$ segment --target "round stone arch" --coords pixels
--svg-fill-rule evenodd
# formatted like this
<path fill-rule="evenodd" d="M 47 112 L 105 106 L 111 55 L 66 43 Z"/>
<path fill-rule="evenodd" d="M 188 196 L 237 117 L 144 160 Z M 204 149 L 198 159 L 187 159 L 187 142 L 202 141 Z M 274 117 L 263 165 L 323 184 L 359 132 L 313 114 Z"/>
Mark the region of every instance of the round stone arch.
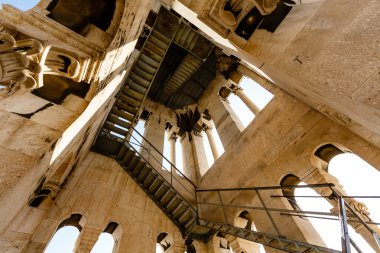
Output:
<path fill-rule="evenodd" d="M 172 246 L 173 248 L 174 242 L 174 238 L 172 234 L 165 232 L 161 232 L 157 235 L 156 242 L 156 243 L 160 245 L 160 246 L 163 250 L 163 252 L 167 252 Z"/>
<path fill-rule="evenodd" d="M 312 154 L 310 155 L 310 159 L 311 163 L 314 167 L 328 171 L 328 165 L 331 160 L 336 156 L 344 153 L 351 152 L 349 149 L 339 143 L 335 142 L 326 142 L 321 144 L 320 144 L 314 148 Z"/>

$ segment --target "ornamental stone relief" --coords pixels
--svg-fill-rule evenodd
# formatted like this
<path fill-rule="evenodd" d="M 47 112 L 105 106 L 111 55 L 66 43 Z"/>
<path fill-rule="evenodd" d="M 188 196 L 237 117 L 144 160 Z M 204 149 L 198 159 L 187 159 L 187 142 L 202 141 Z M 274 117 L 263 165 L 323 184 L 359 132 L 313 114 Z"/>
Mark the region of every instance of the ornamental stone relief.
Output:
<path fill-rule="evenodd" d="M 30 90 L 39 88 L 43 86 L 43 74 L 58 75 L 64 77 L 73 79 L 75 81 L 81 81 L 85 71 L 82 62 L 76 54 L 59 48 L 53 47 L 44 42 L 29 37 L 19 32 L 8 24 L 0 23 L 0 93 L 3 95 L 10 95 L 21 89 Z"/>

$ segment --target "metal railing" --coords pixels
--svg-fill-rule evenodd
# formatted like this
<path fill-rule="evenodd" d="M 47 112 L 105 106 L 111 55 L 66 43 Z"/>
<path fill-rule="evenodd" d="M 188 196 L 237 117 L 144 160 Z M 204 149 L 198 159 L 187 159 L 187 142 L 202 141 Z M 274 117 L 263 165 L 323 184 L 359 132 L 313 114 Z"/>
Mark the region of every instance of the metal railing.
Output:
<path fill-rule="evenodd" d="M 197 185 L 182 172 L 169 160 L 150 142 L 140 133 L 133 127 L 130 128 L 134 131 L 129 131 L 125 139 L 125 141 L 129 144 L 128 146 L 134 150 L 142 159 L 165 178 L 167 177 L 166 173 L 170 173 L 170 178 L 168 181 L 178 192 L 178 185 L 182 188 L 194 198 L 194 203 L 196 207 L 196 195 Z M 135 135 L 134 137 L 133 132 L 137 134 L 141 138 L 141 142 Z M 192 190 L 189 189 L 189 186 L 192 187 Z M 140 147 L 140 150 L 137 148 Z"/>
<path fill-rule="evenodd" d="M 283 237 L 272 214 L 273 213 L 280 213 L 281 215 L 285 215 L 309 218 L 327 219 L 340 221 L 341 228 L 342 250 L 343 253 L 351 253 L 351 245 L 358 253 L 363 252 L 349 235 L 347 227 L 348 222 L 360 223 L 372 234 L 380 250 L 380 244 L 379 235 L 368 225 L 380 225 L 380 223 L 369 221 L 365 221 L 361 216 L 345 199 L 357 197 L 360 198 L 380 198 L 380 196 L 345 196 L 341 194 L 334 188 L 335 184 L 310 184 L 308 185 L 280 186 L 259 187 L 239 188 L 227 188 L 205 189 L 200 189 L 196 190 L 198 195 L 206 192 L 215 194 L 214 199 L 218 198 L 218 203 L 198 202 L 198 205 L 207 205 L 221 208 L 223 214 L 224 222 L 228 224 L 226 209 L 230 208 L 249 209 L 253 210 L 264 211 L 269 219 L 279 237 Z M 318 197 L 322 198 L 335 199 L 338 205 L 339 212 L 337 213 L 314 211 L 293 210 L 269 207 L 262 196 L 261 192 L 264 191 L 275 190 L 294 189 L 297 188 L 326 188 L 331 190 L 332 194 L 331 196 L 299 196 L 304 198 L 309 197 L 313 198 Z M 226 192 L 241 192 L 244 191 L 253 191 L 262 206 L 257 206 L 233 204 L 229 201 L 224 201 L 221 193 Z M 271 198 L 289 198 L 288 196 L 280 195 L 270 195 Z M 333 218 L 334 216 L 338 216 L 338 218 Z M 199 195 L 197 199 L 201 199 Z"/>

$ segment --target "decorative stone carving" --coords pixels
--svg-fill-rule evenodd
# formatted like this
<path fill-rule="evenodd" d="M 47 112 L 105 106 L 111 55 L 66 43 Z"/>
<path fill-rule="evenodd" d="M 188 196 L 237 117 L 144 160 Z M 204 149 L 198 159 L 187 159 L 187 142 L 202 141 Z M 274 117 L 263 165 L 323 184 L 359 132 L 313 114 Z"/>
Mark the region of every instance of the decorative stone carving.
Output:
<path fill-rule="evenodd" d="M 28 39 L 16 40 L 11 34 L 12 32 L 7 32 L 7 30 L 3 28 L 0 33 L 0 39 L 1 43 L 0 50 L 0 84 L 8 88 L 15 85 L 22 85 L 29 90 L 43 85 L 37 81 L 38 75 L 42 72 L 41 61 L 42 59 L 41 54 L 44 48 L 40 42 L 34 39 Z"/>
<path fill-rule="evenodd" d="M 369 215 L 370 215 L 370 213 L 368 209 L 364 203 L 354 200 L 353 200 L 349 202 L 349 205 L 355 209 L 353 210 L 355 210 L 360 214 L 363 219 L 370 222 L 372 220 Z"/>
<path fill-rule="evenodd" d="M 11 95 L 22 87 L 29 89 L 39 88 L 43 86 L 43 75 L 46 74 L 58 75 L 69 78 L 79 82 L 83 79 L 84 69 L 77 55 L 73 53 L 63 49 L 52 47 L 32 38 L 29 38 L 8 25 L 0 23 L 0 94 Z"/>
<path fill-rule="evenodd" d="M 74 79 L 77 78 L 80 72 L 80 63 L 78 57 L 69 52 L 67 52 L 61 49 L 55 48 L 50 49 L 50 50 L 46 60 L 45 65 L 44 73 L 49 74 L 58 75 Z"/>
<path fill-rule="evenodd" d="M 225 79 L 229 79 L 231 75 L 238 67 L 240 63 L 239 64 L 239 59 L 234 56 L 228 56 L 223 53 L 224 52 L 219 51 L 215 51 L 215 53 L 217 57 L 216 68 L 218 73 L 222 74 L 225 78 Z"/>
<path fill-rule="evenodd" d="M 178 132 L 178 136 L 183 136 L 187 131 L 189 134 L 189 141 L 193 140 L 192 139 L 191 134 L 190 134 L 193 130 L 195 134 L 200 132 L 202 129 L 198 122 L 201 117 L 201 115 L 197 107 L 193 111 L 189 109 L 187 110 L 183 113 L 177 114 L 176 112 L 177 121 L 177 125 L 179 129 Z"/>

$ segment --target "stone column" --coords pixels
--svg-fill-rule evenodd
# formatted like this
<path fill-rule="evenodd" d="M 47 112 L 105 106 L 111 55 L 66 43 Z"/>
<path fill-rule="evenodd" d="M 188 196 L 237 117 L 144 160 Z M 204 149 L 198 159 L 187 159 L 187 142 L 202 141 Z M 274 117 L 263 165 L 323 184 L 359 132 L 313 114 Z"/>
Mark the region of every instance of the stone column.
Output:
<path fill-rule="evenodd" d="M 225 85 L 227 82 L 221 74 L 217 74 L 215 78 L 211 81 L 209 90 L 206 91 L 200 102 L 202 108 L 208 109 L 210 114 L 212 117 L 215 126 L 218 131 L 221 141 L 225 149 L 237 138 L 244 129 L 243 125 L 238 117 L 227 101 L 223 101 L 217 94 L 221 86 Z"/>
<path fill-rule="evenodd" d="M 81 232 L 80 235 L 77 240 L 76 243 L 74 250 L 75 253 L 90 253 L 95 244 L 98 239 L 99 235 L 101 234 L 101 230 L 91 227 L 84 227 Z"/>
<path fill-rule="evenodd" d="M 201 176 L 202 176 L 206 173 L 209 168 L 209 166 L 207 160 L 206 154 L 203 143 L 203 136 L 197 136 L 193 135 L 193 140 L 192 145 L 193 143 L 194 156 L 196 161 L 197 169 L 200 175 Z"/>
<path fill-rule="evenodd" d="M 214 161 L 216 161 L 219 157 L 220 155 L 218 151 L 218 146 L 217 148 L 216 144 L 213 134 L 212 136 L 212 132 L 211 128 L 207 127 L 206 127 L 205 131 L 207 136 L 208 142 L 210 143 L 210 147 L 212 152 L 212 156 L 214 157 Z"/>
<path fill-rule="evenodd" d="M 254 115 L 257 115 L 260 111 L 260 110 L 254 102 L 245 94 L 241 88 L 237 88 L 233 90 L 233 93 L 239 97 L 247 107 L 251 110 Z"/>
<path fill-rule="evenodd" d="M 168 142 L 169 140 L 170 148 L 170 158 L 169 158 L 171 163 L 175 166 L 176 166 L 176 149 L 175 147 L 177 138 L 174 134 L 170 136 Z"/>
<path fill-rule="evenodd" d="M 142 156 L 158 171 L 161 171 L 162 167 L 162 162 L 163 158 L 161 154 L 163 153 L 165 133 L 165 128 L 163 124 L 161 124 L 160 119 L 153 114 L 152 114 L 149 119 L 146 125 L 144 134 L 144 138 L 148 140 L 153 146 L 149 145 L 149 143 L 143 140 L 142 143 L 143 148 L 141 152 Z"/>
<path fill-rule="evenodd" d="M 194 154 L 192 142 L 194 142 L 193 136 L 191 142 L 189 139 L 189 134 L 194 135 L 191 133 L 187 133 L 186 131 L 186 135 L 182 137 L 181 141 L 182 149 L 183 170 L 184 175 L 189 178 L 189 179 L 195 183 L 197 183 L 199 173 L 197 170 L 196 166 L 196 162 Z"/>

